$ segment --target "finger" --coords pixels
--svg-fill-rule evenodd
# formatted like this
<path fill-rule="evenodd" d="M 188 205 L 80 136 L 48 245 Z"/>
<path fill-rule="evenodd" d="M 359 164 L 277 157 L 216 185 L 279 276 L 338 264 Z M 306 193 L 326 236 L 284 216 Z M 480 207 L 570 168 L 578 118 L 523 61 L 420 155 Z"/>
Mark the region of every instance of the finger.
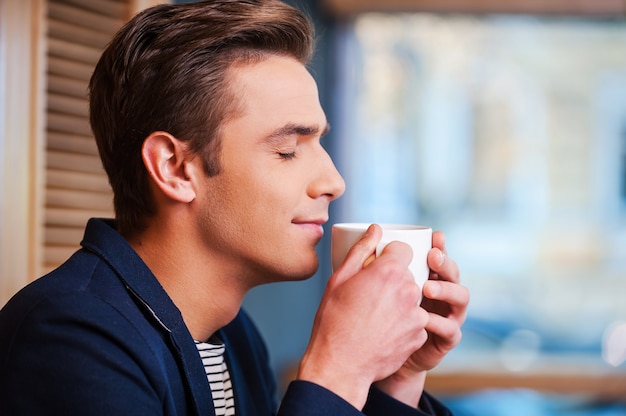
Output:
<path fill-rule="evenodd" d="M 445 244 L 446 240 L 445 235 L 443 232 L 439 231 L 434 231 L 432 235 L 432 247 L 435 248 L 439 248 L 443 253 L 447 255 L 447 250 Z"/>
<path fill-rule="evenodd" d="M 452 319 L 443 317 L 435 314 L 430 314 L 428 321 L 425 328 L 430 334 L 435 336 L 438 338 L 437 342 L 440 347 L 444 347 L 446 349 L 450 349 L 457 345 L 462 340 L 462 332 L 461 330 L 462 322 Z"/>
<path fill-rule="evenodd" d="M 374 261 L 376 257 L 376 255 L 377 254 L 373 253 L 363 262 L 363 268 L 364 268 Z"/>
<path fill-rule="evenodd" d="M 461 336 L 461 328 L 466 319 L 467 313 L 467 306 L 469 302 L 469 292 L 466 287 L 448 282 L 433 281 L 425 283 L 423 293 L 427 299 L 433 299 L 445 307 L 435 308 L 429 311 L 429 320 L 426 329 L 433 335 L 439 337 L 438 343 L 453 346 L 460 342 Z"/>
<path fill-rule="evenodd" d="M 458 266 L 453 260 L 448 257 L 446 253 L 439 248 L 434 248 L 429 251 L 427 259 L 429 267 L 432 273 L 430 274 L 435 274 L 437 279 L 449 281 L 456 283 L 460 282 L 460 274 Z"/>
<path fill-rule="evenodd" d="M 404 242 L 400 241 L 392 241 L 385 245 L 380 254 L 380 257 L 385 256 L 385 258 L 392 257 L 394 258 L 394 261 L 399 261 L 404 267 L 408 267 L 411 262 L 413 258 L 413 251 L 410 245 Z"/>
<path fill-rule="evenodd" d="M 460 321 L 463 321 L 465 316 L 470 297 L 469 289 L 459 284 L 443 281 L 427 281 L 423 286 L 422 293 L 426 298 L 446 303 L 449 308 L 450 312 L 449 316 L 456 316 L 460 318 Z"/>
<path fill-rule="evenodd" d="M 370 256 L 375 255 L 376 246 L 382 237 L 382 229 L 376 224 L 372 224 L 366 231 L 363 236 L 349 251 L 344 261 L 334 274 L 332 278 L 335 285 L 345 281 L 361 270 Z"/>

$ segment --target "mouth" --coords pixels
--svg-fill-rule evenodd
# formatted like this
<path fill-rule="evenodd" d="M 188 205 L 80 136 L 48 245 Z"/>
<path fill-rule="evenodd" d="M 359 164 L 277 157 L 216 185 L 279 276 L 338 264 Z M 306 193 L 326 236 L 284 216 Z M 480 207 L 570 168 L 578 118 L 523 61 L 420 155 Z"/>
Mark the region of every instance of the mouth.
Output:
<path fill-rule="evenodd" d="M 291 223 L 297 226 L 320 237 L 323 236 L 324 232 L 323 225 L 329 220 L 325 219 L 294 219 Z"/>
<path fill-rule="evenodd" d="M 304 218 L 296 218 L 291 221 L 293 224 L 300 225 L 312 224 L 318 226 L 323 226 L 328 220 L 328 218 L 314 218 L 310 219 Z"/>

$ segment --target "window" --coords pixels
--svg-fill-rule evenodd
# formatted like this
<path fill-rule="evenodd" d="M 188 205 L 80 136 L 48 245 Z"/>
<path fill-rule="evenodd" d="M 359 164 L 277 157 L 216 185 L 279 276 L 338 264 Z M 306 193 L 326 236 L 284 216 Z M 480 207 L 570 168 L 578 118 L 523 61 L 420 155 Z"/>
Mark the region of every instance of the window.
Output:
<path fill-rule="evenodd" d="M 112 196 L 98 157 L 87 119 L 87 83 L 99 54 L 116 30 L 135 12 L 163 1 L 157 0 L 37 0 L 28 2 L 0 1 L 0 122 L 0 198 L 5 202 L 0 209 L 0 227 L 3 231 L 0 243 L 0 306 L 21 287 L 62 262 L 78 247 L 86 219 L 91 215 L 112 216 Z"/>
<path fill-rule="evenodd" d="M 621 131 L 621 173 L 620 177 L 621 179 L 620 186 L 621 192 L 622 208 L 626 210 L 626 121 L 624 121 Z"/>
<path fill-rule="evenodd" d="M 113 217 L 113 196 L 99 157 L 88 119 L 87 86 L 95 65 L 107 44 L 120 27 L 136 12 L 155 4 L 167 2 L 163 0 L 95 0 L 87 2 L 79 0 L 47 0 L 47 41 L 46 172 L 42 268 L 45 272 L 56 267 L 68 258 L 79 246 L 87 220 L 91 217 Z"/>
<path fill-rule="evenodd" d="M 67 259 L 78 247 L 87 219 L 93 216 L 112 217 L 112 194 L 100 161 L 88 121 L 87 85 L 94 67 L 102 51 L 113 35 L 121 26 L 127 16 L 129 6 L 127 2 L 81 3 L 72 4 L 56 0 L 50 0 L 48 5 L 47 102 L 45 219 L 44 234 L 43 266 L 45 270 L 54 268 Z"/>
<path fill-rule="evenodd" d="M 489 363 L 514 373 L 541 368 L 546 362 L 589 363 L 596 369 L 626 368 L 626 339 L 611 337 L 614 328 L 622 328 L 626 320 L 626 212 L 624 203 L 626 170 L 626 25 L 625 21 L 495 15 L 482 17 L 455 15 L 413 14 L 362 14 L 344 31 L 338 54 L 341 60 L 341 107 L 337 162 L 347 184 L 347 192 L 338 202 L 337 221 L 409 222 L 427 224 L 446 232 L 450 253 L 460 265 L 464 282 L 473 293 L 462 347 L 450 355 L 448 365 L 468 366 L 470 362 Z M 617 341 L 622 347 L 620 353 L 614 353 Z M 484 361 L 471 361 L 469 357 L 480 356 Z"/>

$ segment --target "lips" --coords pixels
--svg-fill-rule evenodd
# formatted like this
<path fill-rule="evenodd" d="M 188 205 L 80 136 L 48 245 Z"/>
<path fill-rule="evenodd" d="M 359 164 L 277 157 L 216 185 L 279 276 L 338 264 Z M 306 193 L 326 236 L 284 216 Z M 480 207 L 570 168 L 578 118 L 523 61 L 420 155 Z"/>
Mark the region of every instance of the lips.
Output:
<path fill-rule="evenodd" d="M 321 236 L 324 232 L 323 226 L 327 221 L 327 219 L 293 219 L 292 223 L 300 227 L 311 230 L 313 232 Z"/>
<path fill-rule="evenodd" d="M 327 218 L 309 219 L 308 219 L 297 218 L 292 220 L 292 223 L 298 225 L 305 225 L 310 224 L 318 226 L 321 226 L 327 222 L 328 220 Z"/>

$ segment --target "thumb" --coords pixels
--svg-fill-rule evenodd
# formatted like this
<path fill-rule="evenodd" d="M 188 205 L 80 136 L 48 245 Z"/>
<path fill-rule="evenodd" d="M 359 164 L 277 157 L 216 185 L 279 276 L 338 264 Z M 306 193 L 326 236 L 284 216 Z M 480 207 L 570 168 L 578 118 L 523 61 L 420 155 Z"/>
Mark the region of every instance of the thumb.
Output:
<path fill-rule="evenodd" d="M 372 256 L 375 255 L 376 247 L 382 237 L 382 230 L 378 224 L 371 224 L 368 228 L 360 240 L 355 243 L 353 247 L 349 251 L 340 267 L 334 273 L 329 283 L 333 285 L 338 285 L 344 282 L 357 273 L 364 267 L 364 263 Z"/>

